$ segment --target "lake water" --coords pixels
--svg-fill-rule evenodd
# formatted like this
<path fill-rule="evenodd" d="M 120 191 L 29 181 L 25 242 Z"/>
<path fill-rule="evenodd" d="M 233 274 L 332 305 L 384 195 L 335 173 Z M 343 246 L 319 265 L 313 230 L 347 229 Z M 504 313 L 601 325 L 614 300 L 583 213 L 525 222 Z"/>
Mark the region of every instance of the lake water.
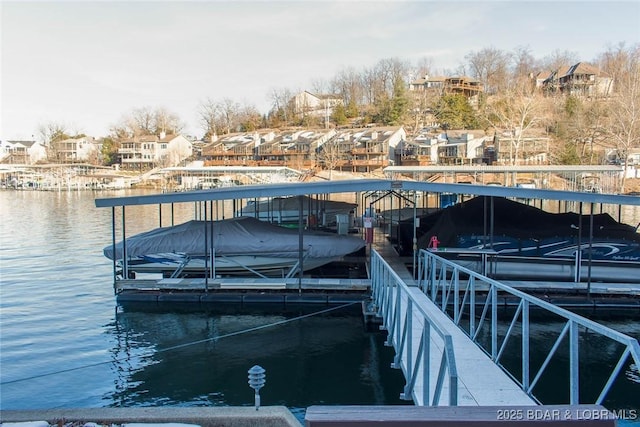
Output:
<path fill-rule="evenodd" d="M 263 405 L 286 405 L 301 419 L 307 406 L 315 404 L 410 404 L 398 398 L 405 382 L 400 371 L 389 368 L 394 350 L 383 345 L 385 334 L 364 331 L 359 306 L 338 307 L 248 306 L 211 306 L 136 304 L 118 306 L 112 291 L 112 263 L 102 255 L 102 248 L 111 243 L 111 209 L 95 209 L 94 198 L 136 194 L 124 191 L 111 193 L 70 192 L 0 191 L 0 389 L 0 409 L 85 408 L 89 407 L 253 405 L 253 392 L 247 385 L 247 370 L 257 364 L 266 369 L 267 382 L 261 393 Z M 160 214 L 156 206 L 127 210 L 127 235 L 158 225 Z M 640 408 L 640 385 L 630 378 L 612 400 L 619 408 Z M 608 324 L 636 338 L 640 337 L 638 320 L 616 319 Z M 192 218 L 192 206 L 175 205 L 176 223 Z M 600 343 L 594 343 L 593 369 L 599 369 Z M 532 332 L 532 339 L 547 340 L 546 326 Z M 163 210 L 163 225 L 168 225 L 169 213 Z M 639 217 L 636 211 L 631 213 L 632 222 Z"/>

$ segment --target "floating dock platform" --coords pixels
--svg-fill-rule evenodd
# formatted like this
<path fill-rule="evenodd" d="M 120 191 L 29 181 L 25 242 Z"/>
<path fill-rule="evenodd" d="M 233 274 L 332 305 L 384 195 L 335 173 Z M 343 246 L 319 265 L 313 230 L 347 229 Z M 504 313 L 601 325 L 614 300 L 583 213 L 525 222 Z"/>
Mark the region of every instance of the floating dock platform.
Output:
<path fill-rule="evenodd" d="M 215 302 L 238 303 L 304 303 L 337 304 L 364 300 L 370 293 L 370 279 L 334 279 L 311 278 L 269 279 L 248 277 L 246 278 L 234 278 L 212 279 L 196 278 L 145 280 L 140 279 L 130 280 L 119 280 L 116 284 L 117 301 L 122 302 L 164 302 L 169 301 L 203 303 Z"/>

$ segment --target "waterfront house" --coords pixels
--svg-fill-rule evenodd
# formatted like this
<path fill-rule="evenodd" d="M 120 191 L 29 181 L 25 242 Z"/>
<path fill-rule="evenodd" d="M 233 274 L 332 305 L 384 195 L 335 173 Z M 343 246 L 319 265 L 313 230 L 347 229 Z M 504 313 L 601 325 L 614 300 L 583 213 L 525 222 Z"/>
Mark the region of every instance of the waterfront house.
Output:
<path fill-rule="evenodd" d="M 101 144 L 92 137 L 84 136 L 85 137 L 74 138 L 70 138 L 58 141 L 52 142 L 52 155 L 57 162 L 66 163 L 85 162 L 98 163 L 100 156 L 101 148 Z"/>
<path fill-rule="evenodd" d="M 466 132 L 461 134 L 449 133 L 440 138 L 437 145 L 438 159 L 438 164 L 455 165 L 481 163 L 484 156 L 485 142 L 485 137 L 475 137 L 470 133 Z"/>
<path fill-rule="evenodd" d="M 15 164 L 23 164 L 30 165 L 47 159 L 47 149 L 44 145 L 32 140 L 9 140 L 9 141 L 0 141 L 0 163 Z"/>
<path fill-rule="evenodd" d="M 144 170 L 148 170 L 157 167 L 161 167 L 176 166 L 182 161 L 192 156 L 193 152 L 193 145 L 188 139 L 181 135 L 166 135 L 162 132 L 159 136 L 151 135 L 139 136 L 123 141 L 118 151 L 123 169 Z"/>
<path fill-rule="evenodd" d="M 400 144 L 406 137 L 406 133 L 403 127 L 388 127 L 384 128 L 369 128 L 357 130 L 341 130 L 319 147 L 318 154 L 318 163 L 328 169 L 334 169 L 353 172 L 370 172 L 396 163 L 397 149 Z"/>
<path fill-rule="evenodd" d="M 436 164 L 438 163 L 438 147 L 439 141 L 437 137 L 431 135 L 428 131 L 421 132 L 412 139 L 403 141 L 397 150 L 400 156 L 397 162 L 397 165 L 406 166 L 426 166 Z"/>
<path fill-rule="evenodd" d="M 287 131 L 276 135 L 271 139 L 260 144 L 257 150 L 257 158 L 260 166 L 286 166 L 292 163 L 293 158 L 300 158 L 306 150 L 299 150 L 297 142 L 299 137 L 306 131 L 300 130 L 295 131 Z"/>
<path fill-rule="evenodd" d="M 251 133 L 234 133 L 219 137 L 213 142 L 206 145 L 202 148 L 202 156 L 205 161 L 206 166 L 257 166 L 256 155 L 256 150 L 261 142 L 261 136 L 256 132 Z"/>
<path fill-rule="evenodd" d="M 260 166 L 286 166 L 295 169 L 311 169 L 316 165 L 319 148 L 333 136 L 337 132 L 331 128 L 330 130 L 301 130 L 285 132 L 276 136 L 270 141 L 261 143 L 258 149 L 258 161 Z"/>

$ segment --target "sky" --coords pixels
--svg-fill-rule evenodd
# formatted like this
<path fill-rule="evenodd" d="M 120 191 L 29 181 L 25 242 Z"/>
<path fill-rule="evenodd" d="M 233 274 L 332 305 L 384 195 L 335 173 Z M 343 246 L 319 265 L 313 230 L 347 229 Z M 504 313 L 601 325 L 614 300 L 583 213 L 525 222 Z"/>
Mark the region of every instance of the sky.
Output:
<path fill-rule="evenodd" d="M 62 124 L 72 133 L 83 133 L 97 137 L 108 135 L 109 129 L 135 108 L 163 108 L 178 115 L 185 124 L 184 134 L 200 137 L 204 134 L 198 112 L 203 101 L 229 98 L 238 103 L 253 105 L 264 115 L 270 110 L 273 90 L 311 91 L 317 81 L 327 81 L 349 67 L 359 72 L 389 57 L 417 64 L 426 58 L 440 71 L 454 70 L 465 62 L 465 55 L 490 47 L 508 52 L 526 46 L 537 60 L 559 51 L 574 52 L 581 61 L 590 62 L 612 45 L 640 43 L 640 1 L 402 1 L 398 0 L 376 1 L 212 1 L 0 1 L 0 140 L 39 139 L 39 127 L 52 123 Z"/>

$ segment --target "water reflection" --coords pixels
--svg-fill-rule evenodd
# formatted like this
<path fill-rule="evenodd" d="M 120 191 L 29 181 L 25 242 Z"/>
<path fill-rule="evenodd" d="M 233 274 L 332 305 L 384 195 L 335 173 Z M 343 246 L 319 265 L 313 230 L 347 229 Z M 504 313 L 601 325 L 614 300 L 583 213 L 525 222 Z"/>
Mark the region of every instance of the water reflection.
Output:
<path fill-rule="evenodd" d="M 581 327 L 579 331 L 579 368 L 580 402 L 594 403 L 607 382 L 624 350 L 625 346 L 605 336 Z M 534 396 L 544 404 L 562 404 L 569 401 L 569 388 L 570 356 L 568 339 L 566 335 L 560 342 L 553 356 L 544 370 L 533 390 Z M 554 319 L 549 313 L 543 318 L 533 313 L 529 341 L 530 350 L 529 357 L 530 381 L 533 382 L 559 337 L 566 324 L 566 320 Z M 640 410 L 640 381 L 632 359 L 628 357 L 621 371 L 602 404 L 611 409 L 631 409 Z M 499 361 L 517 380 L 522 380 L 522 326 L 518 320 L 512 331 Z M 596 319 L 600 323 L 637 339 L 640 335 L 637 325 L 637 316 L 629 318 L 619 317 L 612 319 Z M 498 346 L 502 345 L 513 315 L 513 310 L 504 310 L 499 313 L 498 334 Z M 490 352 L 491 344 L 490 328 L 484 324 L 479 335 L 482 346 Z"/>
<path fill-rule="evenodd" d="M 0 233 L 0 359 L 2 381 L 8 382 L 0 386 L 0 407 L 10 409 L 73 407 L 177 405 L 181 406 L 238 404 L 253 405 L 253 393 L 247 384 L 247 370 L 256 363 L 267 369 L 267 384 L 261 392 L 264 404 L 284 404 L 299 414 L 310 404 L 407 404 L 397 398 L 405 382 L 400 371 L 389 369 L 394 350 L 383 346 L 384 334 L 363 332 L 360 313 L 346 310 L 254 332 L 167 351 L 163 350 L 183 344 L 217 337 L 253 326 L 289 319 L 318 308 L 298 309 L 279 307 L 267 310 L 254 308 L 192 307 L 128 306 L 114 314 L 111 262 L 102 255 L 102 248 L 111 243 L 111 209 L 95 209 L 94 197 L 111 197 L 146 194 L 138 191 L 100 192 L 76 192 L 0 191 L 0 212 L 4 221 Z M 127 208 L 127 235 L 157 227 L 161 216 L 157 206 Z M 607 370 L 594 361 L 581 368 L 581 380 L 602 383 Z M 637 386 L 619 389 L 613 388 L 621 406 L 639 404 Z M 612 328 L 638 338 L 640 331 L 637 320 L 622 320 L 606 323 Z M 583 344 L 584 351 L 599 360 L 617 349 L 605 343 Z M 173 206 L 176 224 L 194 218 L 194 204 L 186 203 Z M 544 348 L 558 331 L 541 326 L 532 348 Z M 518 349 L 509 347 L 503 363 L 518 365 Z M 162 225 L 170 225 L 172 206 L 162 205 Z M 628 207 L 636 224 L 640 221 L 640 208 Z M 634 381 L 633 370 L 625 366 L 626 374 Z M 552 392 L 560 387 L 551 383 L 547 388 Z"/>
<path fill-rule="evenodd" d="M 389 369 L 394 350 L 384 346 L 384 334 L 365 331 L 358 305 L 314 316 L 307 315 L 327 307 L 243 307 L 239 305 L 194 308 L 190 306 L 184 309 L 161 307 L 149 304 L 126 307 L 118 312 L 110 333 L 114 334 L 117 344 L 113 351 L 114 369 L 118 373 L 116 390 L 106 398 L 115 406 L 180 405 L 184 406 L 253 405 L 253 391 L 247 386 L 247 370 L 256 363 L 266 369 L 267 382 L 261 393 L 263 405 L 283 405 L 299 410 L 313 404 L 407 404 L 398 398 L 404 382 L 401 371 Z"/>

